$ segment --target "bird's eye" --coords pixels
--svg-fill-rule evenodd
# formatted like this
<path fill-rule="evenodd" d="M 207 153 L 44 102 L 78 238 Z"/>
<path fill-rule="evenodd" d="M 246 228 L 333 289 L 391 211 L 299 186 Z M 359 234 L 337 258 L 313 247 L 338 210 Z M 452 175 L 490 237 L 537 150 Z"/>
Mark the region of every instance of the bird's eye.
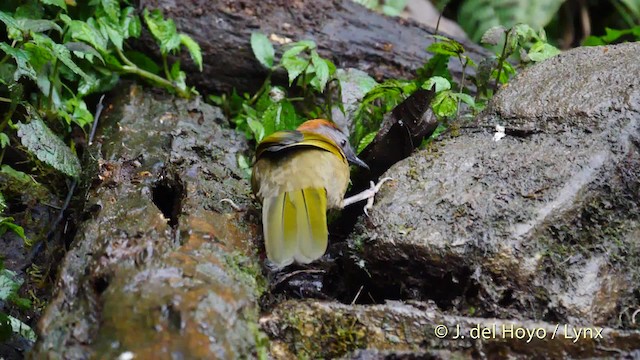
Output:
<path fill-rule="evenodd" d="M 344 140 L 341 140 L 340 145 L 341 147 L 345 147 L 347 143 L 346 139 L 342 139 Z"/>

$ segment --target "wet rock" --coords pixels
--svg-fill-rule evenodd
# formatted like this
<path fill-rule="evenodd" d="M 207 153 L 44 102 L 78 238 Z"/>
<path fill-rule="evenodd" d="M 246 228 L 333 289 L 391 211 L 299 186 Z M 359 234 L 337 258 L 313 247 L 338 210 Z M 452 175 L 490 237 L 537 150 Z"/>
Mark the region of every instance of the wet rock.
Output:
<path fill-rule="evenodd" d="M 526 70 L 496 95 L 489 107 L 474 125 L 462 124 L 460 130 L 392 167 L 385 175 L 396 180 L 380 192 L 369 218 L 362 218 L 349 242 L 350 252 L 344 255 L 344 273 L 359 271 L 360 276 L 350 275 L 352 293 L 342 295 L 346 302 L 361 290 L 360 302 L 381 302 L 386 299 L 432 300 L 449 314 L 528 319 L 628 329 L 640 329 L 640 318 L 636 309 L 640 308 L 640 126 L 639 42 L 614 46 L 575 49 Z M 497 142 L 493 140 L 496 125 L 506 126 L 506 136 Z"/>
<path fill-rule="evenodd" d="M 130 351 L 136 358 L 231 358 L 252 357 L 257 351 L 257 298 L 264 287 L 255 255 L 256 221 L 251 212 L 236 212 L 219 200 L 228 197 L 241 206 L 249 204 L 249 187 L 235 159 L 247 146 L 243 137 L 224 127 L 221 111 L 197 100 L 188 101 L 150 93 L 134 86 L 111 101 L 101 122 L 101 128 L 94 146 L 94 173 L 85 175 L 94 181 L 86 195 L 85 222 L 81 224 L 73 244 L 62 263 L 56 292 L 39 325 L 41 336 L 32 354 L 32 358 L 115 358 Z"/>
<path fill-rule="evenodd" d="M 288 301 L 281 304 L 270 314 L 261 319 L 261 325 L 271 338 L 271 353 L 276 359 L 305 358 L 392 359 L 505 358 L 588 358 L 637 355 L 636 349 L 640 348 L 640 333 L 593 326 L 589 327 L 577 327 L 567 324 L 549 323 L 525 320 L 468 317 L 447 315 L 432 303 L 415 302 L 407 303 L 392 301 L 379 305 L 348 305 L 335 303 L 311 301 L 299 302 Z"/>

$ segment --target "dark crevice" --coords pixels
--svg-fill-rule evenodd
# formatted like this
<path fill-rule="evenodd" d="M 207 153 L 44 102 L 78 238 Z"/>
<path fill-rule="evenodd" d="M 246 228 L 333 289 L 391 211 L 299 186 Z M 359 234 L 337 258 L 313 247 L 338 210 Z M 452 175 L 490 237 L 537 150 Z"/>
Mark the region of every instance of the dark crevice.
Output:
<path fill-rule="evenodd" d="M 105 276 L 101 276 L 96 278 L 93 282 L 93 286 L 96 293 L 96 294 L 100 295 L 108 288 L 109 284 L 109 279 Z"/>
<path fill-rule="evenodd" d="M 515 302 L 515 300 L 513 296 L 514 292 L 513 289 L 508 289 L 499 301 L 498 304 L 499 305 L 503 307 L 507 307 Z"/>
<path fill-rule="evenodd" d="M 371 276 L 364 277 L 354 284 L 346 284 L 344 289 L 351 289 L 338 298 L 341 302 L 350 303 L 356 299 L 355 303 L 366 304 L 383 304 L 388 300 L 400 300 L 433 301 L 443 310 L 451 309 L 459 299 L 465 296 L 466 289 L 468 288 L 469 272 L 462 270 L 455 274 L 451 272 L 443 274 L 428 273 L 417 269 L 411 270 L 395 270 L 387 275 L 380 272 L 370 272 Z M 412 275 L 399 277 L 399 273 Z M 361 286 L 363 291 L 357 294 Z M 387 269 L 394 268 L 388 265 Z"/>
<path fill-rule="evenodd" d="M 163 214 L 172 228 L 176 228 L 179 223 L 179 217 L 182 207 L 182 202 L 185 192 L 184 185 L 177 176 L 164 175 L 154 185 L 152 188 L 152 199 L 154 203 Z"/>
<path fill-rule="evenodd" d="M 408 301 L 433 301 L 442 311 L 450 310 L 464 304 L 472 304 L 477 302 L 481 286 L 473 278 L 473 271 L 466 267 L 451 267 L 446 271 L 435 265 L 425 267 L 422 262 L 409 260 L 387 261 L 376 263 L 366 263 L 348 255 L 350 251 L 346 243 L 337 243 L 329 251 L 329 255 L 307 266 L 293 265 L 272 275 L 270 298 L 263 299 L 262 308 L 267 308 L 285 298 L 311 298 L 327 300 L 332 299 L 347 304 L 360 304 L 364 305 L 385 304 L 387 300 Z M 514 302 L 511 294 L 507 294 L 503 300 L 507 303 Z M 450 259 L 445 262 L 455 264 L 460 263 L 459 259 Z"/>

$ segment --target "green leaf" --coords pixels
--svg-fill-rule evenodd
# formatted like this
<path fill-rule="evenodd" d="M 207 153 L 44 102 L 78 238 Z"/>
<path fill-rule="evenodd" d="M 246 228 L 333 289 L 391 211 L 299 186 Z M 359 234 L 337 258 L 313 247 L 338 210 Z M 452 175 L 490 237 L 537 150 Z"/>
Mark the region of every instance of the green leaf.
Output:
<path fill-rule="evenodd" d="M 2 312 L 0 312 L 0 343 L 6 341 L 10 339 L 13 333 L 11 322 L 8 315 L 7 315 Z"/>
<path fill-rule="evenodd" d="M 434 76 L 430 78 L 422 85 L 423 90 L 424 89 L 429 90 L 433 88 L 435 85 L 435 92 L 438 93 L 442 92 L 442 91 L 451 89 L 451 83 L 446 78 L 438 76 Z"/>
<path fill-rule="evenodd" d="M 265 111 L 262 117 L 262 125 L 264 130 L 264 136 L 267 136 L 275 132 L 277 128 L 281 122 L 280 116 L 282 109 L 282 105 L 279 103 L 272 103 Z"/>
<path fill-rule="evenodd" d="M 81 76 L 86 79 L 88 76 L 79 66 L 75 64 L 71 57 L 71 52 L 64 45 L 58 44 L 54 42 L 48 37 L 44 35 L 38 34 L 34 34 L 33 39 L 36 45 L 42 48 L 49 49 L 52 55 L 60 61 L 70 69 L 74 73 Z"/>
<path fill-rule="evenodd" d="M 292 103 L 288 100 L 284 100 L 280 103 L 282 108 L 281 112 L 280 117 L 281 122 L 276 126 L 276 131 L 285 130 L 292 130 L 296 128 L 303 123 L 307 119 L 301 117 L 297 115 L 295 108 Z"/>
<path fill-rule="evenodd" d="M 104 93 L 109 91 L 113 89 L 117 83 L 120 78 L 117 72 L 106 72 L 105 74 L 89 73 L 89 78 L 87 79 L 82 78 L 78 84 L 78 95 L 82 97 L 94 93 Z"/>
<path fill-rule="evenodd" d="M 14 223 L 14 219 L 11 217 L 4 217 L 0 216 L 0 235 L 4 234 L 8 230 L 13 232 L 20 237 L 23 241 L 27 241 L 23 227 L 20 226 Z M 1 284 L 0 287 L 1 289 Z M 0 297 L 1 299 L 1 294 Z"/>
<path fill-rule="evenodd" d="M 257 120 L 253 118 L 247 118 L 247 123 L 256 140 L 258 143 L 263 139 L 265 135 L 265 131 L 263 125 Z"/>
<path fill-rule="evenodd" d="M 29 0 L 27 1 L 17 1 L 21 3 L 21 5 L 17 7 L 13 16 L 16 18 L 20 18 L 41 19 L 45 17 L 45 10 L 40 1 L 34 0 Z"/>
<path fill-rule="evenodd" d="M 154 74 L 159 74 L 163 69 L 152 59 L 145 54 L 137 51 L 127 51 L 125 54 L 126 57 L 136 65 L 142 69 L 143 69 Z"/>
<path fill-rule="evenodd" d="M 308 40 L 303 40 L 293 43 L 291 43 L 286 51 L 283 53 L 282 58 L 286 58 L 295 57 L 302 52 L 306 50 L 311 50 L 317 48 L 315 42 Z"/>
<path fill-rule="evenodd" d="M 13 178 L 17 181 L 18 181 L 25 184 L 36 184 L 36 181 L 30 176 L 22 172 L 15 169 L 8 165 L 4 165 L 0 166 L 0 173 L 4 174 Z M 27 186 L 29 185 L 24 185 Z"/>
<path fill-rule="evenodd" d="M 10 144 L 10 140 L 8 136 L 4 133 L 0 133 L 0 149 L 5 147 Z M 1 213 L 1 209 L 0 211 Z"/>
<path fill-rule="evenodd" d="M 28 19 L 24 18 L 22 19 L 16 19 L 20 29 L 24 32 L 28 32 L 30 31 L 38 33 L 54 30 L 61 34 L 63 29 L 57 24 L 53 21 L 44 19 Z"/>
<path fill-rule="evenodd" d="M 538 62 L 542 61 L 555 56 L 561 53 L 561 51 L 555 47 L 545 42 L 536 42 L 531 48 L 528 53 L 528 56 L 531 61 Z"/>
<path fill-rule="evenodd" d="M 377 131 L 374 131 L 367 134 L 362 138 L 358 144 L 356 153 L 357 151 L 358 155 L 360 153 L 374 140 L 377 134 Z"/>
<path fill-rule="evenodd" d="M 462 93 L 452 93 L 452 96 L 460 100 L 468 105 L 472 107 L 475 107 L 476 105 L 474 98 L 468 94 Z"/>
<path fill-rule="evenodd" d="M 188 50 L 191 58 L 198 67 L 201 72 L 203 69 L 203 62 L 202 55 L 200 47 L 197 42 L 195 42 L 192 38 L 185 34 L 181 34 L 179 35 L 181 42 L 181 44 L 185 46 Z"/>
<path fill-rule="evenodd" d="M 119 1 L 117 0 L 101 0 L 101 4 L 110 21 L 117 22 L 119 21 L 120 10 Z"/>
<path fill-rule="evenodd" d="M 293 81 L 309 66 L 309 60 L 304 59 L 297 57 L 283 57 L 281 61 L 282 66 L 287 70 L 289 81 L 289 86 L 293 85 Z"/>
<path fill-rule="evenodd" d="M 7 207 L 6 201 L 3 194 L 0 191 L 0 214 L 4 213 Z M 2 266 L 0 262 L 0 269 L 1 267 Z M 2 134 L 1 132 L 0 134 Z"/>
<path fill-rule="evenodd" d="M 176 87 L 182 91 L 186 92 L 188 91 L 186 83 L 186 73 L 180 69 L 180 62 L 176 61 L 172 66 L 170 71 L 171 79 L 174 83 Z"/>
<path fill-rule="evenodd" d="M 67 120 L 70 124 L 72 122 L 76 124 L 81 127 L 92 124 L 94 119 L 92 114 L 87 108 L 86 103 L 81 99 L 75 98 L 71 98 L 66 100 L 64 105 L 66 113 L 68 116 Z"/>
<path fill-rule="evenodd" d="M 247 179 L 251 178 L 251 164 L 247 157 L 239 153 L 238 158 L 238 165 Z"/>
<path fill-rule="evenodd" d="M 181 39 L 177 32 L 175 24 L 171 19 L 165 21 L 160 10 L 156 9 L 150 12 L 146 8 L 143 13 L 143 16 L 148 27 L 154 38 L 159 42 L 161 53 L 165 55 L 178 49 L 181 43 Z"/>
<path fill-rule="evenodd" d="M 630 11 L 636 19 L 640 19 L 640 1 L 638 0 L 620 0 Z"/>
<path fill-rule="evenodd" d="M 132 7 L 128 7 L 124 9 L 123 8 L 120 23 L 120 27 L 125 30 L 124 35 L 125 39 L 132 37 L 137 38 L 140 36 L 142 28 L 141 21 L 139 17 L 135 13 L 135 9 Z"/>
<path fill-rule="evenodd" d="M 18 279 L 16 272 L 6 269 L 0 267 L 0 301 L 6 301 L 14 294 L 18 291 L 23 282 L 19 277 Z M 1 219 L 11 219 L 9 218 L 0 218 Z"/>
<path fill-rule="evenodd" d="M 408 1 L 409 0 L 385 0 L 382 9 L 383 14 L 394 17 L 401 15 L 406 6 Z"/>
<path fill-rule="evenodd" d="M 119 50 L 123 50 L 124 35 L 124 31 L 127 28 L 120 28 L 118 23 L 113 23 L 105 18 L 98 18 L 97 22 L 102 33 L 107 35 L 107 37 L 115 47 Z"/>
<path fill-rule="evenodd" d="M 590 36 L 589 36 L 583 41 L 581 45 L 584 46 L 595 46 L 606 45 L 606 44 L 602 39 L 601 37 L 592 35 Z"/>
<path fill-rule="evenodd" d="M 431 104 L 432 109 L 438 118 L 449 117 L 455 115 L 457 111 L 457 102 L 453 95 L 451 91 L 447 90 L 441 92 L 436 95 Z"/>
<path fill-rule="evenodd" d="M 20 28 L 20 26 L 18 22 L 11 14 L 6 12 L 0 11 L 0 21 L 3 22 L 6 26 L 8 28 L 10 27 L 18 29 Z"/>
<path fill-rule="evenodd" d="M 24 50 L 14 48 L 4 42 L 0 42 L 0 49 L 5 53 L 10 56 L 16 61 L 17 69 L 14 75 L 14 81 L 18 81 L 23 75 L 33 80 L 36 80 L 36 73 L 35 71 L 29 62 L 30 58 L 28 53 Z"/>
<path fill-rule="evenodd" d="M 462 44 L 452 39 L 447 38 L 443 36 L 436 35 L 432 35 L 432 37 L 440 41 L 436 42 L 429 45 L 426 50 L 434 54 L 438 54 L 452 56 L 456 56 L 456 57 L 460 54 L 464 53 L 465 50 Z"/>
<path fill-rule="evenodd" d="M 508 82 L 511 76 L 515 75 L 516 71 L 514 67 L 508 62 L 503 62 L 502 66 L 503 65 L 499 81 L 502 85 Z M 496 79 L 497 73 L 497 69 L 494 69 L 492 73 L 492 77 Z"/>
<path fill-rule="evenodd" d="M 72 39 L 85 42 L 93 46 L 97 50 L 103 53 L 107 51 L 107 40 L 98 29 L 96 22 L 90 19 L 86 22 L 77 20 L 73 20 L 63 13 L 60 17 L 68 27 L 68 32 Z"/>
<path fill-rule="evenodd" d="M 270 70 L 273 67 L 275 52 L 274 48 L 267 36 L 261 33 L 255 32 L 251 36 L 251 45 L 254 55 L 261 64 Z"/>
<path fill-rule="evenodd" d="M 8 165 L 0 165 L 0 172 L 24 184 L 27 186 L 38 184 L 34 179 L 25 173 L 14 169 Z"/>
<path fill-rule="evenodd" d="M 8 315 L 12 328 L 13 332 L 32 342 L 35 342 L 37 338 L 35 332 L 27 325 L 18 319 Z"/>
<path fill-rule="evenodd" d="M 78 157 L 74 154 L 68 146 L 49 129 L 41 119 L 33 117 L 29 123 L 17 123 L 18 135 L 21 139 L 21 143 L 40 160 L 67 175 L 73 177 L 79 177 L 81 169 Z"/>
<path fill-rule="evenodd" d="M 51 5 L 59 7 L 66 11 L 67 9 L 66 3 L 65 0 L 40 0 L 40 2 L 46 5 Z"/>
<path fill-rule="evenodd" d="M 99 59 L 104 65 L 105 63 L 104 59 L 96 49 L 89 45 L 83 42 L 67 42 L 63 45 L 75 55 L 80 58 L 85 59 L 93 63 L 93 58 L 95 57 Z"/>
<path fill-rule="evenodd" d="M 323 93 L 330 76 L 330 71 L 326 61 L 320 57 L 316 51 L 311 51 L 311 61 L 315 68 L 315 77 L 318 83 L 316 89 L 318 92 Z"/>
<path fill-rule="evenodd" d="M 430 77 L 435 76 L 440 76 L 451 80 L 451 75 L 448 68 L 449 61 L 451 57 L 450 55 L 436 54 L 425 64 L 422 68 L 418 69 L 418 73 L 419 79 L 424 81 Z"/>
<path fill-rule="evenodd" d="M 558 10 L 565 0 L 468 0 L 462 2 L 458 12 L 458 22 L 473 41 L 477 42 L 487 30 L 494 26 L 498 26 L 502 25 L 506 28 L 510 28 L 519 23 L 529 24 L 532 28 L 537 29 L 542 28 L 548 24 L 558 12 Z"/>

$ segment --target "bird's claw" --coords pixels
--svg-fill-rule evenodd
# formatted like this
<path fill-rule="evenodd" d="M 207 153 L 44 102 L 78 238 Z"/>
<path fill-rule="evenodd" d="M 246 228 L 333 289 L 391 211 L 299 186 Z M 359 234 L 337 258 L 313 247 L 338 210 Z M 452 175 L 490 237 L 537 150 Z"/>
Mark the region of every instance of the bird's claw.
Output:
<path fill-rule="evenodd" d="M 369 216 L 368 211 L 369 210 L 373 207 L 374 201 L 375 196 L 380 189 L 383 184 L 387 181 L 393 180 L 394 179 L 390 177 L 386 177 L 380 180 L 379 180 L 377 184 L 376 184 L 372 181 L 370 181 L 370 188 L 365 191 L 368 192 L 367 202 L 365 206 L 364 207 L 364 212 L 367 217 Z"/>

